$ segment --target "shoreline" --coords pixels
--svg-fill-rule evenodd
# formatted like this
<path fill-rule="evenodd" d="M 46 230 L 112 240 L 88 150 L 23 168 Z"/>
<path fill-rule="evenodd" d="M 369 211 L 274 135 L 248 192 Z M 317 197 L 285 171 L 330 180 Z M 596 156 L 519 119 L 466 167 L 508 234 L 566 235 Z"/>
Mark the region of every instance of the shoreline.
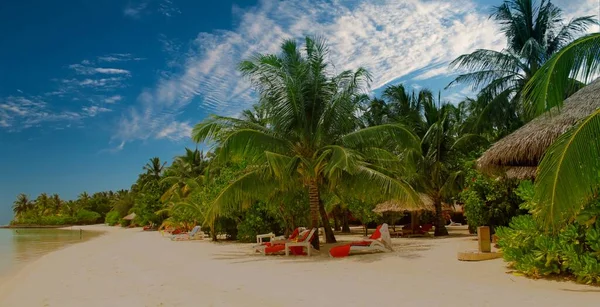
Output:
<path fill-rule="evenodd" d="M 9 287 L 7 284 L 20 274 L 26 268 L 48 255 L 74 245 L 81 244 L 101 237 L 108 231 L 102 227 L 101 223 L 96 225 L 67 226 L 47 227 L 0 227 L 0 229 L 54 229 L 76 231 L 83 230 L 97 234 L 90 238 L 77 242 L 64 243 L 64 245 L 55 249 L 47 251 L 47 252 L 34 259 L 28 260 L 9 268 L 0 278 L 0 299 L 2 298 L 2 294 Z M 72 227 L 83 227 L 81 229 Z"/>
<path fill-rule="evenodd" d="M 472 237 L 392 239 L 395 251 L 390 253 L 359 255 L 338 259 L 328 258 L 326 245 L 317 255 L 309 257 L 262 256 L 251 252 L 252 244 L 228 242 L 213 243 L 208 241 L 175 242 L 163 237 L 158 232 L 143 232 L 140 228 L 124 229 L 119 227 L 99 226 L 99 230 L 106 230 L 105 235 L 49 253 L 29 264 L 10 280 L 9 286 L 0 288 L 0 305 L 4 307 L 35 306 L 304 306 L 327 306 L 335 304 L 341 306 L 391 305 L 418 306 L 489 306 L 560 305 L 597 306 L 598 288 L 571 283 L 545 280 L 534 280 L 509 274 L 505 264 L 501 259 L 479 262 L 461 262 L 456 259 L 456 251 L 476 247 Z M 340 241 L 356 240 L 358 235 L 339 235 Z"/>

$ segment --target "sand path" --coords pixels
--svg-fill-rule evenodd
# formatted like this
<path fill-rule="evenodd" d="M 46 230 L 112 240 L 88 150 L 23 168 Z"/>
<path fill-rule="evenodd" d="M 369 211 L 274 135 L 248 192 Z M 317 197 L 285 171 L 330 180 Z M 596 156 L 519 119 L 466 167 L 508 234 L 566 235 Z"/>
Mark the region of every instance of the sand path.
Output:
<path fill-rule="evenodd" d="M 471 238 L 428 239 L 393 239 L 396 252 L 385 254 L 354 256 L 343 259 L 331 259 L 324 255 L 309 258 L 276 256 L 266 257 L 248 254 L 249 244 L 198 242 L 172 242 L 156 232 L 142 232 L 138 229 L 123 229 L 94 226 L 87 229 L 108 230 L 107 234 L 96 239 L 71 246 L 44 256 L 19 272 L 10 282 L 0 287 L 0 307 L 53 306 L 61 307 L 76 306 L 330 306 L 510 306 L 598 306 L 600 289 L 566 282 L 532 280 L 507 274 L 503 262 L 499 260 L 473 263 L 456 261 L 456 251 L 466 246 L 475 247 Z"/>

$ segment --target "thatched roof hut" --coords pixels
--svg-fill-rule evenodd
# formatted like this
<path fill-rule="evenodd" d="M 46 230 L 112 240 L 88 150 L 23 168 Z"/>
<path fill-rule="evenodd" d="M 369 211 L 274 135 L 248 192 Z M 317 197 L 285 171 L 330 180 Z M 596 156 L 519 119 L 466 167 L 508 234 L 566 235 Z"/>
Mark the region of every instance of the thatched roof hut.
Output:
<path fill-rule="evenodd" d="M 600 79 L 597 79 L 565 100 L 564 106 L 559 109 L 555 109 L 534 119 L 519 129 L 494 144 L 477 160 L 477 165 L 480 170 L 489 173 L 504 171 L 509 178 L 530 179 L 535 178 L 537 167 L 547 149 L 557 138 L 600 107 Z"/>
<path fill-rule="evenodd" d="M 434 210 L 433 202 L 430 197 L 424 194 L 419 194 L 421 200 L 424 205 L 420 207 L 416 207 L 411 204 L 407 203 L 403 203 L 396 200 L 389 200 L 379 204 L 372 211 L 378 213 L 391 212 L 402 212 L 406 211 L 427 210 Z"/>

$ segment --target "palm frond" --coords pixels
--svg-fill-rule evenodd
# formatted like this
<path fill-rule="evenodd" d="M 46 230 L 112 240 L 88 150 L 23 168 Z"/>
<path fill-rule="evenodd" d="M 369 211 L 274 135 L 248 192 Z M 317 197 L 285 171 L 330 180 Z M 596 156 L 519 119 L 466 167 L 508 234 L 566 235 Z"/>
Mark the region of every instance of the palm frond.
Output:
<path fill-rule="evenodd" d="M 565 92 L 572 85 L 571 78 L 576 78 L 582 80 L 588 80 L 600 71 L 600 33 L 595 33 L 579 38 L 563 48 L 544 64 L 525 86 L 524 91 L 524 98 L 528 112 L 533 115 L 538 115 L 556 106 L 560 106 L 565 98 Z"/>
<path fill-rule="evenodd" d="M 600 110 L 598 110 L 578 125 L 559 137 L 547 150 L 538 168 L 535 185 L 534 209 L 533 213 L 542 220 L 547 227 L 554 229 L 573 219 L 594 195 L 600 185 L 599 177 L 600 173 L 600 126 Z"/>
<path fill-rule="evenodd" d="M 351 148 L 361 148 L 380 147 L 389 142 L 393 142 L 393 144 L 397 144 L 403 148 L 420 149 L 420 143 L 419 139 L 411 130 L 400 124 L 387 124 L 365 128 L 348 134 L 342 137 L 342 143 Z"/>

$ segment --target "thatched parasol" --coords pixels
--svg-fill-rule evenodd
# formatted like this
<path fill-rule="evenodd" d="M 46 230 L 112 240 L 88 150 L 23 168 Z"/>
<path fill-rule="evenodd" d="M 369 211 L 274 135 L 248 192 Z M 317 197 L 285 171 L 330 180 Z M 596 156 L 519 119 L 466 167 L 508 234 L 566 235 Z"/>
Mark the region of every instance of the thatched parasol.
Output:
<path fill-rule="evenodd" d="M 565 100 L 564 106 L 559 109 L 555 109 L 534 119 L 522 127 L 497 142 L 478 159 L 477 165 L 480 170 L 489 173 L 504 171 L 509 178 L 528 179 L 535 178 L 537 167 L 547 149 L 557 138 L 600 107 L 600 79 L 597 79 Z"/>
<path fill-rule="evenodd" d="M 416 207 L 411 204 L 402 202 L 395 200 L 389 200 L 379 204 L 372 211 L 378 213 L 391 212 L 417 211 L 420 210 L 434 210 L 433 202 L 430 197 L 424 194 L 418 194 L 423 204 L 424 205 L 420 207 Z"/>
<path fill-rule="evenodd" d="M 136 214 L 134 213 L 132 213 L 122 218 L 125 220 L 133 220 L 136 216 Z"/>

